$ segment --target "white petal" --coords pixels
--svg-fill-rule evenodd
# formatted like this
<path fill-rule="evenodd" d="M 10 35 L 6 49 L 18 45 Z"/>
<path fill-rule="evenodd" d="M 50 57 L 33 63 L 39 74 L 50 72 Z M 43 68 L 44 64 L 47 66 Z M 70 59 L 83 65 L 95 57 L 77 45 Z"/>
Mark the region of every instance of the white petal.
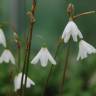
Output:
<path fill-rule="evenodd" d="M 13 63 L 11 64 L 15 64 L 15 59 L 12 53 L 10 53 L 12 52 L 8 50 L 8 55 L 9 53 L 10 61 Z"/>
<path fill-rule="evenodd" d="M 53 64 L 56 65 L 56 62 L 48 50 L 47 49 L 48 52 L 47 53 L 49 61 Z"/>
<path fill-rule="evenodd" d="M 77 58 L 78 61 L 80 58 L 83 59 L 87 57 L 88 55 L 87 56 L 87 51 L 85 47 L 80 44 L 79 45 L 79 52 Z"/>
<path fill-rule="evenodd" d="M 71 33 L 67 34 L 66 35 L 64 39 L 64 41 L 66 44 L 69 40 L 71 35 L 69 34 Z"/>
<path fill-rule="evenodd" d="M 79 30 L 78 33 L 79 38 L 83 39 L 83 36 L 81 32 Z"/>
<path fill-rule="evenodd" d="M 86 46 L 87 48 L 88 54 L 96 53 L 96 50 L 93 46 L 86 42 Z"/>
<path fill-rule="evenodd" d="M 35 83 L 28 77 L 27 78 L 27 83 L 26 87 L 29 88 L 31 87 L 32 84 L 34 87 Z"/>
<path fill-rule="evenodd" d="M 89 54 L 96 53 L 96 49 L 91 45 L 83 40 L 82 39 L 79 43 L 79 52 L 77 58 L 78 61 L 80 58 L 83 59 L 89 56 L 87 55 Z"/>
<path fill-rule="evenodd" d="M 37 54 L 33 59 L 31 62 L 31 64 L 35 64 L 38 63 L 41 55 L 41 50 L 42 52 L 41 48 L 40 50 Z"/>
<path fill-rule="evenodd" d="M 19 75 L 17 75 L 14 80 L 14 91 L 18 91 L 16 90 L 20 89 L 21 83 L 21 79 L 17 76 Z"/>
<path fill-rule="evenodd" d="M 72 33 L 73 41 L 77 42 L 77 36 L 76 32 L 74 32 Z"/>
<path fill-rule="evenodd" d="M 62 39 L 67 36 L 65 36 L 67 32 L 68 34 L 71 30 L 71 26 L 70 22 L 68 22 L 64 30 L 62 35 Z"/>
<path fill-rule="evenodd" d="M 71 33 L 70 34 L 71 30 L 71 25 L 69 21 L 65 28 L 62 35 L 62 39 L 64 39 L 64 42 L 67 43 L 69 41 Z"/>
<path fill-rule="evenodd" d="M 78 41 L 78 37 L 82 39 L 83 37 L 83 36 L 76 24 L 72 21 L 69 21 L 64 30 L 62 36 L 62 40 L 63 38 L 65 43 L 67 43 L 72 35 L 73 41 L 77 42 Z"/>
<path fill-rule="evenodd" d="M 14 88 L 15 86 L 14 90 L 17 91 L 19 88 L 20 90 L 21 85 L 22 73 L 19 73 L 16 77 L 15 75 L 14 82 Z M 27 83 L 26 88 L 30 88 L 32 86 L 30 85 L 35 85 L 35 84 L 28 76 L 27 79 Z M 25 83 L 25 75 L 24 73 L 23 82 L 23 86 Z"/>
<path fill-rule="evenodd" d="M 9 63 L 9 55 L 7 51 L 8 50 L 4 50 L 0 58 L 2 61 L 2 62 Z"/>
<path fill-rule="evenodd" d="M 0 64 L 2 62 L 9 63 L 10 60 L 12 64 L 15 64 L 15 59 L 11 52 L 7 49 L 5 49 L 2 54 L 0 58 L 0 62 L 1 60 Z"/>
<path fill-rule="evenodd" d="M 48 58 L 46 50 L 48 50 L 46 48 L 42 48 L 42 52 L 41 55 L 40 60 L 42 67 L 46 67 L 48 62 Z"/>
<path fill-rule="evenodd" d="M 1 28 L 0 30 L 0 44 L 2 44 L 5 48 L 6 46 L 6 41 L 3 30 Z"/>
<path fill-rule="evenodd" d="M 72 27 L 71 25 L 71 31 L 73 32 L 71 32 L 73 39 L 73 41 L 77 42 L 78 40 L 77 41 L 78 35 L 80 39 L 81 38 L 82 40 L 83 36 L 76 24 L 72 21 L 71 22 Z"/>

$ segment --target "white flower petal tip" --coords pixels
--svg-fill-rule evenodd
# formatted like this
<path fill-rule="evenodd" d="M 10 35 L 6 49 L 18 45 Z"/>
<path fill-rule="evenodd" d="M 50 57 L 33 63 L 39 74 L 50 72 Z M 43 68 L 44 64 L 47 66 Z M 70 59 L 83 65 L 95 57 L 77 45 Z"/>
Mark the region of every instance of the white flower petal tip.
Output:
<path fill-rule="evenodd" d="M 62 39 L 64 39 L 64 43 L 67 43 L 69 40 L 72 35 L 72 37 L 74 42 L 77 42 L 78 40 L 78 36 L 81 40 L 83 37 L 83 36 L 76 24 L 72 21 L 69 21 L 64 30 L 62 35 Z"/>
<path fill-rule="evenodd" d="M 11 50 L 5 49 L 0 58 L 0 63 L 4 63 L 2 62 L 9 63 L 11 61 L 12 64 L 15 64 L 15 59 L 11 52 L 9 51 Z"/>
<path fill-rule="evenodd" d="M 20 89 L 21 85 L 22 73 L 19 73 L 16 77 L 15 75 L 14 82 L 14 90 L 15 92 Z M 30 88 L 32 84 L 34 87 L 35 83 L 28 77 L 27 76 L 27 81 L 26 88 Z M 25 83 L 25 77 L 26 75 L 24 73 L 23 82 L 23 86 Z"/>
<path fill-rule="evenodd" d="M 82 39 L 79 43 L 79 52 L 77 58 L 77 62 L 80 58 L 83 59 L 88 57 L 88 54 L 96 53 L 96 49 L 91 45 L 83 40 Z"/>
<path fill-rule="evenodd" d="M 6 39 L 3 31 L 0 27 L 0 44 L 2 44 L 5 48 L 6 46 Z"/>
<path fill-rule="evenodd" d="M 33 59 L 31 62 L 31 64 L 35 64 L 39 62 L 39 59 L 42 67 L 46 67 L 48 63 L 48 59 L 53 65 L 56 65 L 56 62 L 50 53 L 47 48 L 43 47 L 42 47 L 38 53 Z"/>

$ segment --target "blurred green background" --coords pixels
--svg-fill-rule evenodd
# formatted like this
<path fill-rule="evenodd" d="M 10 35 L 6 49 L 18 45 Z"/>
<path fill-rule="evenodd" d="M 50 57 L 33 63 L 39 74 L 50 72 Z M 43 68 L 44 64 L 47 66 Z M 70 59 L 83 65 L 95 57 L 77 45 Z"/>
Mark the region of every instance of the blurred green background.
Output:
<path fill-rule="evenodd" d="M 58 39 L 61 35 L 68 21 L 68 18 L 66 10 L 69 3 L 73 3 L 75 7 L 75 14 L 81 13 L 86 11 L 95 10 L 96 8 L 96 0 L 37 0 L 36 15 L 35 13 L 36 18 L 36 22 L 34 26 L 32 43 L 30 61 L 32 60 L 32 59 L 37 53 L 40 49 L 43 43 L 46 43 L 48 48 L 52 54 L 54 56 L 58 40 Z M 92 55 L 87 58 L 86 59 L 79 62 L 75 61 L 78 53 L 78 43 L 71 42 L 70 55 L 69 63 L 64 88 L 64 96 L 96 96 L 96 55 Z M 3 29 L 5 33 L 8 42 L 7 43 L 8 47 L 13 53 L 17 60 L 18 57 L 16 45 L 13 40 L 12 27 L 12 25 L 15 26 L 16 30 L 19 34 L 22 45 L 21 60 L 21 64 L 23 64 L 24 58 L 25 40 L 27 32 L 28 34 L 29 28 L 29 20 L 26 14 L 28 12 L 27 11 L 31 10 L 32 0 L 0 0 L 0 25 Z M 55 67 L 50 79 L 48 87 L 46 92 L 46 96 L 58 96 L 58 91 L 62 76 L 62 75 L 64 68 L 64 62 L 66 54 L 66 49 L 67 49 L 65 44 L 62 44 L 59 49 L 58 54 L 56 58 L 57 64 Z M 26 96 L 42 96 L 42 94 L 44 86 L 51 64 L 49 62 L 49 65 L 45 68 L 41 68 L 40 64 L 34 65 L 29 64 L 29 76 L 36 84 L 36 86 L 29 88 L 31 89 L 26 90 Z M 96 47 L 96 14 L 91 14 L 89 15 L 80 17 L 75 21 L 82 33 L 84 37 L 84 40 Z M 0 64 L 0 96 L 9 96 L 8 93 L 12 90 L 10 86 L 11 85 L 10 80 L 10 73 L 12 69 L 16 74 L 15 70 L 16 66 L 14 66 L 11 64 Z M 5 49 L 1 46 L 0 54 Z"/>

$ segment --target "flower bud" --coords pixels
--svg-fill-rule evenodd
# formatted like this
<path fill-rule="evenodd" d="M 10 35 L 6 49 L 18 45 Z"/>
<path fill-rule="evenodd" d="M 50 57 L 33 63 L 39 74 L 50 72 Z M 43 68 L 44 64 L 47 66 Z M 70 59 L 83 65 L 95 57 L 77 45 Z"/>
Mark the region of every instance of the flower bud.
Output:
<path fill-rule="evenodd" d="M 36 21 L 34 16 L 32 12 L 30 11 L 28 11 L 27 14 L 29 17 L 31 23 L 34 23 Z"/>
<path fill-rule="evenodd" d="M 70 3 L 67 8 L 67 12 L 69 16 L 72 16 L 74 13 L 74 5 L 71 3 Z"/>

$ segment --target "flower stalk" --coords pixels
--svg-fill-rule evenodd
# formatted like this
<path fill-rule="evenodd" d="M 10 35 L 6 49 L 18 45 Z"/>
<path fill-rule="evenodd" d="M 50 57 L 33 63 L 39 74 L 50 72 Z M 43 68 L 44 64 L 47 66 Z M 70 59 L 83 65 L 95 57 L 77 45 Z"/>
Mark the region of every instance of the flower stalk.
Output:
<path fill-rule="evenodd" d="M 59 95 L 62 96 L 64 93 L 63 93 L 63 89 L 64 89 L 64 82 L 65 82 L 65 78 L 66 78 L 66 71 L 67 71 L 67 67 L 68 67 L 69 55 L 70 55 L 70 42 L 67 49 L 66 58 L 65 58 L 64 71 L 63 71 L 63 76 L 61 80 L 62 80 L 60 85 L 60 89 L 59 89 Z M 94 11 L 85 12 L 77 15 L 78 15 L 74 16 L 74 10 L 75 10 L 74 5 L 70 3 L 70 4 L 68 5 L 67 12 L 69 17 L 69 21 L 71 20 L 71 21 L 73 21 L 78 18 L 77 18 L 85 15 L 88 15 L 88 14 L 93 14 L 93 13 L 96 13 L 95 9 Z M 74 28 L 73 29 L 76 29 L 77 31 L 73 34 L 74 35 L 73 38 L 74 41 L 77 41 L 77 37 L 76 36 L 79 35 L 80 38 L 81 39 L 83 38 L 83 35 L 80 32 L 79 30 L 78 27 L 76 28 L 76 26 L 74 26 Z M 68 36 L 69 33 L 68 33 L 68 30 L 67 30 L 68 27 L 70 29 L 70 26 L 67 26 L 65 29 L 64 32 L 62 36 L 64 37 L 63 39 L 64 39 L 64 42 L 66 43 L 66 41 L 68 41 L 70 39 L 70 34 L 69 37 L 66 37 L 66 36 Z M 75 24 L 72 24 L 70 22 L 71 26 L 75 25 Z M 75 33 L 78 32 L 77 34 Z M 94 52 L 92 51 L 91 53 Z M 67 32 L 68 34 L 66 34 Z M 92 48 L 93 49 L 93 47 Z M 72 28 L 72 27 L 71 27 Z M 72 32 L 72 31 L 71 32 Z M 66 37 L 66 38 L 65 38 Z M 67 39 L 66 39 L 67 38 Z M 75 40 L 76 39 L 76 40 Z M 94 50 L 95 50 L 95 49 Z"/>
<path fill-rule="evenodd" d="M 23 80 L 24 76 L 24 72 L 26 74 L 25 79 L 24 83 L 25 81 L 24 89 L 26 89 L 27 78 L 29 66 L 29 60 L 30 54 L 31 44 L 32 38 L 33 26 L 35 22 L 35 16 L 34 18 L 36 6 L 36 2 L 37 1 L 33 0 L 32 5 L 32 10 L 26 14 L 29 15 L 30 23 L 30 27 L 29 31 L 30 29 L 27 39 L 26 49 L 25 52 L 25 56 L 23 69 L 21 83 L 21 96 L 23 95 L 22 92 L 23 94 L 22 90 L 23 92 L 23 82 L 24 78 Z"/>
<path fill-rule="evenodd" d="M 46 92 L 46 89 L 48 85 L 48 83 L 50 79 L 51 75 L 54 65 L 51 65 L 50 69 L 48 73 L 47 79 L 46 79 L 43 92 L 43 96 L 45 96 Z M 56 58 L 58 51 L 62 42 L 61 37 L 57 45 L 54 57 L 54 60 Z"/>
<path fill-rule="evenodd" d="M 18 44 L 17 46 L 18 50 L 18 72 L 20 72 L 20 71 L 21 65 L 20 67 L 21 61 L 21 47 L 19 43 Z"/>
<path fill-rule="evenodd" d="M 33 0 L 32 9 L 32 14 L 30 20 L 30 28 L 29 39 L 27 43 L 28 45 L 27 44 L 28 51 L 27 55 L 28 53 L 26 60 L 26 65 L 27 63 L 26 67 L 26 71 L 25 74 L 26 74 L 25 81 L 25 86 L 26 88 L 27 78 L 29 66 L 29 62 L 30 54 L 31 45 L 32 37 L 33 26 L 35 22 L 35 16 L 34 18 L 36 6 L 36 2 L 37 1 Z"/>
<path fill-rule="evenodd" d="M 14 34 L 14 37 L 17 47 L 18 61 L 17 64 L 18 62 L 17 69 L 18 74 L 20 71 L 21 65 L 20 67 L 21 59 L 21 43 L 19 39 L 18 35 L 15 29 L 12 31 L 14 31 L 13 36 Z"/>
<path fill-rule="evenodd" d="M 69 58 L 70 52 L 70 41 L 67 47 L 66 58 L 65 59 L 64 68 L 63 75 L 61 81 L 59 92 L 59 96 L 62 96 L 63 92 L 65 79 L 66 77 L 66 73 L 68 65 Z"/>
<path fill-rule="evenodd" d="M 90 11 L 82 13 L 81 13 L 75 16 L 73 16 L 73 20 L 74 20 L 82 16 L 83 16 L 96 13 L 96 10 L 92 10 L 94 11 Z"/>
<path fill-rule="evenodd" d="M 67 71 L 68 63 L 70 63 L 68 62 L 69 61 L 69 55 L 70 55 L 70 43 L 71 41 L 69 40 L 69 44 L 67 45 L 67 51 L 66 52 L 65 62 L 64 62 L 64 70 L 63 70 L 63 75 L 61 80 L 60 89 L 59 89 L 59 96 L 63 96 L 63 89 L 64 89 L 65 78 L 66 78 L 66 71 Z M 73 20 L 74 12 L 75 11 L 74 5 L 72 3 L 70 3 L 67 8 L 67 12 L 69 17 L 69 22 L 70 20 L 72 21 Z M 67 26 L 64 31 L 63 35 L 62 36 L 64 36 L 64 38 L 61 38 L 64 39 L 64 42 L 67 40 L 68 40 L 69 37 L 67 37 L 67 39 L 65 39 L 65 36 L 64 36 L 66 32 L 67 33 L 70 27 Z M 80 35 L 80 37 L 82 37 L 82 34 L 80 34 L 78 27 L 76 25 L 73 27 L 77 29 L 78 33 Z M 76 37 L 77 35 L 75 35 L 75 37 L 73 36 L 74 37 L 73 39 L 74 41 L 77 41 L 77 38 Z M 68 30 L 66 30 L 66 28 L 68 27 Z M 74 24 L 72 24 L 72 27 Z M 76 32 L 76 31 L 75 32 Z M 68 35 L 67 35 L 68 36 Z M 75 39 L 76 39 L 76 40 Z"/>

